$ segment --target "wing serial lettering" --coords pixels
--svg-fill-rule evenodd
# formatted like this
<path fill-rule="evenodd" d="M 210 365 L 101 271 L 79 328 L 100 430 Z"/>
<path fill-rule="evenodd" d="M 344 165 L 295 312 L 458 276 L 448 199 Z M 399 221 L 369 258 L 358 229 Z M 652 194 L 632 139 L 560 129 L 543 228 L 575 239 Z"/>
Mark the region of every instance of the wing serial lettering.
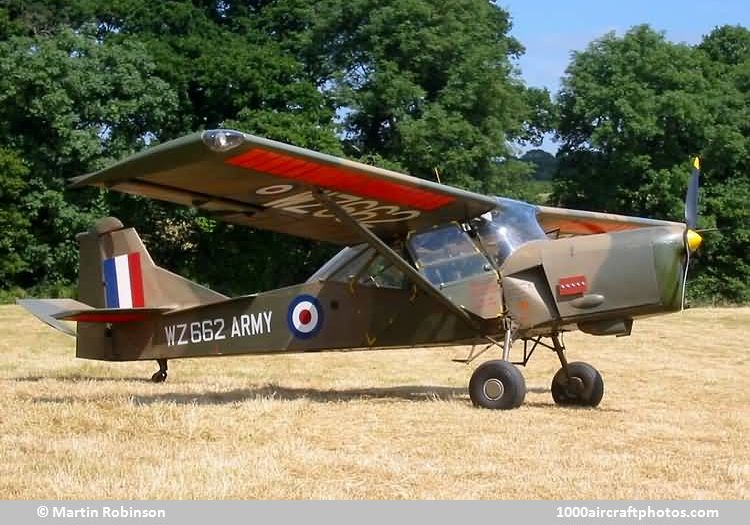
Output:
<path fill-rule="evenodd" d="M 256 147 L 236 156 L 226 159 L 225 163 L 234 166 L 287 179 L 298 180 L 306 184 L 337 191 L 356 194 L 365 197 L 427 211 L 431 211 L 445 206 L 455 201 L 455 197 L 379 176 L 375 176 L 343 166 L 330 165 L 313 159 L 306 160 L 295 156 Z"/>
<path fill-rule="evenodd" d="M 327 193 L 351 215 L 366 226 L 383 223 L 413 220 L 421 215 L 421 211 L 410 209 L 403 209 L 397 205 L 383 204 L 378 201 L 344 193 L 334 192 Z M 316 218 L 337 220 L 320 202 L 316 200 L 311 191 L 307 190 L 278 198 L 264 203 L 267 207 L 301 215 L 311 215 Z M 256 194 L 262 196 L 271 195 L 275 196 L 290 192 L 294 189 L 292 185 L 285 191 L 280 191 L 281 185 L 256 190 Z"/>

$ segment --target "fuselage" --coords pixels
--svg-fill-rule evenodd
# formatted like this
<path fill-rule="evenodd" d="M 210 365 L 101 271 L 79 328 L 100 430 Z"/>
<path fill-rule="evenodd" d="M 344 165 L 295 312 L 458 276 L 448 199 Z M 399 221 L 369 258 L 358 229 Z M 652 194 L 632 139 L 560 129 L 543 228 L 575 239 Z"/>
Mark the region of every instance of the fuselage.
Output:
<path fill-rule="evenodd" d="M 110 350 L 99 347 L 80 357 L 108 358 L 118 360 L 169 358 L 256 353 L 297 352 L 431 346 L 481 342 L 484 335 L 501 336 L 508 324 L 503 320 L 512 319 L 516 339 L 580 329 L 595 335 L 628 335 L 634 318 L 679 310 L 684 270 L 684 226 L 679 224 L 562 238 L 544 232 L 534 218 L 533 206 L 501 198 L 497 209 L 468 224 L 447 223 L 390 244 L 403 259 L 413 265 L 435 288 L 471 315 L 480 331 L 471 328 L 456 315 L 421 292 L 389 261 L 366 244 L 344 248 L 303 284 L 175 311 L 145 323 L 111 327 Z"/>

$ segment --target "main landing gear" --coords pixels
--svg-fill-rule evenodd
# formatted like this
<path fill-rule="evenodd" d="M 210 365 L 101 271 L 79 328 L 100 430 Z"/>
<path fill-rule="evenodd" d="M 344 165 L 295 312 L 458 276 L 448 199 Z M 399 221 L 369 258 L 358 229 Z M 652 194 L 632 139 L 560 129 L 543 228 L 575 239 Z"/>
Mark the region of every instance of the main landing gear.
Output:
<path fill-rule="evenodd" d="M 604 393 L 604 386 L 601 374 L 591 365 L 581 362 L 568 363 L 564 353 L 564 347 L 556 335 L 553 339 L 554 349 L 557 354 L 562 366 L 552 379 L 551 390 L 553 400 L 560 405 L 566 405 L 596 407 L 600 402 Z"/>
<path fill-rule="evenodd" d="M 469 394 L 474 405 L 492 409 L 510 409 L 519 407 L 523 403 L 526 392 L 525 380 L 519 369 L 513 364 L 507 361 L 499 360 L 493 360 L 484 363 L 478 367 L 472 375 L 469 385 Z"/>
<path fill-rule="evenodd" d="M 166 381 L 168 368 L 167 363 L 167 359 L 156 359 L 159 366 L 159 370 L 151 376 L 151 381 L 155 383 L 162 383 Z"/>
<path fill-rule="evenodd" d="M 541 337 L 534 339 L 532 348 L 528 350 L 528 340 L 524 340 L 524 360 L 513 364 L 509 359 L 512 335 L 507 330 L 503 348 L 503 359 L 488 361 L 478 367 L 472 375 L 469 385 L 470 398 L 475 406 L 492 409 L 510 409 L 519 407 L 524 401 L 526 391 L 525 380 L 517 365 L 526 366 L 536 347 L 540 345 L 555 351 L 561 363 L 561 367 L 552 380 L 551 391 L 553 399 L 557 405 L 596 407 L 600 402 L 605 391 L 601 374 L 590 365 L 580 362 L 568 363 L 565 354 L 565 349 L 558 334 L 552 336 L 552 345 L 541 342 Z M 466 361 L 470 362 L 472 355 Z"/>

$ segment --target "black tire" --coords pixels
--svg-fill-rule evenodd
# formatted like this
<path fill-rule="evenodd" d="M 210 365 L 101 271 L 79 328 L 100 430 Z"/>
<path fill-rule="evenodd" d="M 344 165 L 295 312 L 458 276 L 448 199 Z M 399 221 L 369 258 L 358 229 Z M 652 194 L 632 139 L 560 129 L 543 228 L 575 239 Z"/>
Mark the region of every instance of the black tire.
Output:
<path fill-rule="evenodd" d="M 167 377 L 167 372 L 165 371 L 158 371 L 152 375 L 151 380 L 152 382 L 157 383 L 162 383 L 166 381 Z"/>
<path fill-rule="evenodd" d="M 602 377 L 598 370 L 585 362 L 574 362 L 568 364 L 568 369 L 573 382 L 569 381 L 564 369 L 559 369 L 552 380 L 551 389 L 552 396 L 556 404 L 567 406 L 579 406 L 594 407 L 598 406 L 604 396 L 604 385 Z"/>
<path fill-rule="evenodd" d="M 475 370 L 470 379 L 469 389 L 470 398 L 475 406 L 491 409 L 509 409 L 516 408 L 522 404 L 525 397 L 526 389 L 524 377 L 518 368 L 509 362 L 500 360 L 494 360 L 483 363 Z"/>

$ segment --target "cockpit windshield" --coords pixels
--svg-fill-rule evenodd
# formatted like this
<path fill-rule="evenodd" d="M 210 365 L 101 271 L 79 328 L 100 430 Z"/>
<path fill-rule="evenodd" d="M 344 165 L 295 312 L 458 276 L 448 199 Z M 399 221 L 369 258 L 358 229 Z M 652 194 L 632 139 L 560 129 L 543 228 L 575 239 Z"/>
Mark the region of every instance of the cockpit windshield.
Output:
<path fill-rule="evenodd" d="M 492 257 L 499 268 L 508 256 L 526 242 L 547 238 L 536 219 L 536 207 L 520 201 L 497 197 L 497 208 L 471 221 L 473 228 L 469 231 L 455 223 L 451 223 L 411 235 L 407 243 L 407 250 L 402 247 L 398 249 L 399 255 L 413 260 L 416 266 L 433 284 L 441 286 L 493 271 L 492 265 L 485 255 Z M 367 286 L 402 288 L 406 287 L 406 279 L 403 274 L 366 244 L 345 248 L 310 277 L 307 281 L 329 280 Z M 477 242 L 475 231 L 482 243 Z"/>
<path fill-rule="evenodd" d="M 547 238 L 536 218 L 536 207 L 520 201 L 498 197 L 498 207 L 479 218 L 475 224 L 477 231 L 484 246 L 495 260 L 497 265 L 501 266 L 508 256 L 524 243 L 534 240 Z"/>

